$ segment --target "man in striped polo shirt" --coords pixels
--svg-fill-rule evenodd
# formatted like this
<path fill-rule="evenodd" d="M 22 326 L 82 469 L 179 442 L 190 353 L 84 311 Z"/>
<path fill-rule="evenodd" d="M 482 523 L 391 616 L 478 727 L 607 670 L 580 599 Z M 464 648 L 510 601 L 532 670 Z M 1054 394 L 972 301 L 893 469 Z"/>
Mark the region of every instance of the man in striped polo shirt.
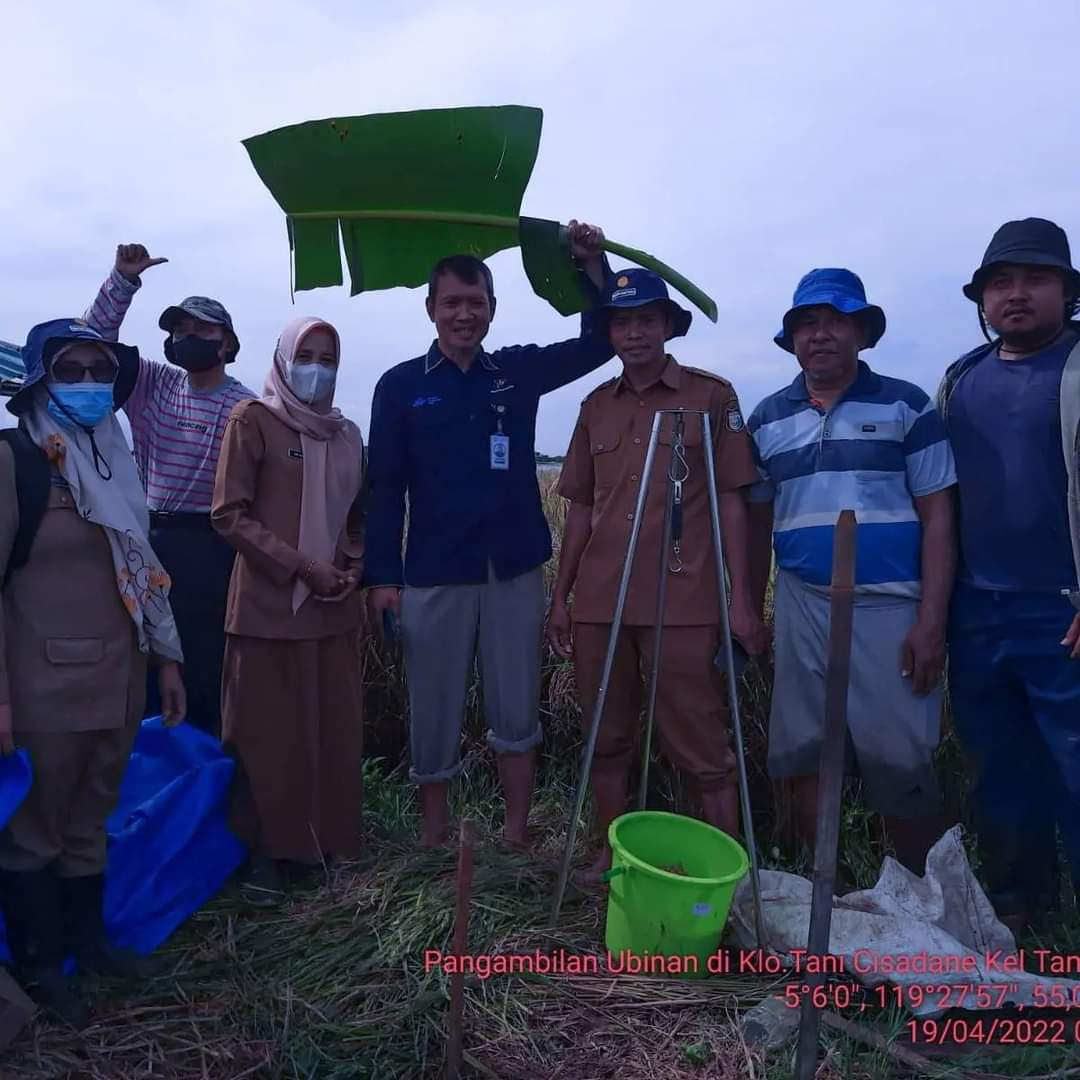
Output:
<path fill-rule="evenodd" d="M 235 553 L 212 527 L 209 517 L 217 465 L 225 424 L 235 404 L 256 395 L 224 371 L 234 359 L 240 347 L 228 311 L 217 301 L 203 297 L 190 297 L 162 312 L 158 326 L 167 333 L 164 349 L 168 364 L 140 358 L 137 371 L 122 371 L 117 382 L 126 379 L 134 385 L 124 407 L 131 426 L 134 453 L 151 513 L 151 544 L 173 581 L 170 597 L 185 656 L 184 677 L 188 695 L 189 721 L 217 736 L 220 732 L 220 702 L 226 598 Z M 168 260 L 151 257 L 143 245 L 119 245 L 115 265 L 85 317 L 104 337 L 114 341 L 145 270 Z M 156 711 L 156 691 L 148 696 L 147 712 Z"/>
<path fill-rule="evenodd" d="M 918 874 L 924 873 L 925 854 L 944 828 L 933 760 L 939 734 L 948 603 L 954 575 L 956 540 L 951 488 L 956 482 L 954 463 L 941 420 L 926 394 L 911 383 L 875 374 L 857 354 L 877 343 L 886 329 L 883 310 L 867 303 L 861 279 L 846 269 L 813 270 L 800 281 L 775 343 L 796 356 L 802 371 L 789 386 L 763 399 L 748 420 L 762 481 L 751 490 L 756 599 L 763 606 L 768 573 L 771 531 L 777 567 L 774 603 L 775 673 L 769 733 L 769 772 L 775 778 L 792 778 L 797 829 L 812 848 L 816 827 L 817 777 L 823 732 L 833 534 L 840 510 L 854 509 L 857 520 L 856 592 L 848 714 L 848 748 L 870 805 L 882 814 L 898 859 Z"/>

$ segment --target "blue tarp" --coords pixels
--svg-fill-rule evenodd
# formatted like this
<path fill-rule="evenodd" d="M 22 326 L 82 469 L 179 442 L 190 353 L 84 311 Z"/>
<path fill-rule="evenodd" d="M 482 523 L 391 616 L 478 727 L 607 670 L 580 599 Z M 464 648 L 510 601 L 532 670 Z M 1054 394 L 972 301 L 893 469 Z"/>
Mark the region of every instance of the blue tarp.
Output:
<path fill-rule="evenodd" d="M 0 757 L 0 827 L 4 826 L 28 793 L 32 780 L 32 771 L 28 753 L 24 750 L 16 750 L 14 754 Z"/>
<path fill-rule="evenodd" d="M 145 955 L 164 942 L 181 924 L 219 891 L 245 856 L 245 848 L 229 830 L 227 822 L 228 792 L 235 765 L 212 736 L 186 724 L 168 730 L 157 716 L 143 721 L 122 784 L 118 806 L 107 822 L 109 845 L 105 903 L 106 926 L 113 941 Z"/>
<path fill-rule="evenodd" d="M 118 806 L 108 822 L 109 848 L 105 905 L 106 924 L 113 942 L 146 954 L 166 940 L 186 919 L 214 896 L 243 860 L 246 848 L 231 832 L 227 823 L 228 793 L 235 766 L 215 738 L 186 723 L 169 730 L 157 716 L 143 721 L 121 788 Z"/>

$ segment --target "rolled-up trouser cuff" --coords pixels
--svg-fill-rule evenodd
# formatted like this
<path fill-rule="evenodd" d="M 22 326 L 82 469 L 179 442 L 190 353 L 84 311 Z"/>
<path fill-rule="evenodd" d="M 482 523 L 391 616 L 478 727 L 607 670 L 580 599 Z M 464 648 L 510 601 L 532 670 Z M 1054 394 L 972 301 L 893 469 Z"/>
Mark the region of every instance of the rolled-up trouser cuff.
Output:
<path fill-rule="evenodd" d="M 453 767 L 436 772 L 423 774 L 417 773 L 415 769 L 410 767 L 409 776 L 411 781 L 419 785 L 443 782 L 452 780 L 461 773 L 463 766 L 459 760 Z"/>
<path fill-rule="evenodd" d="M 525 738 L 517 740 L 508 740 L 501 738 L 491 729 L 487 730 L 486 737 L 487 744 L 496 754 L 524 753 L 538 746 L 543 740 L 542 730 L 538 724 L 534 733 Z"/>
<path fill-rule="evenodd" d="M 543 740 L 538 721 L 542 635 L 544 614 L 544 587 L 541 567 L 505 581 L 498 581 L 489 566 L 489 580 L 481 585 L 451 585 L 419 588 L 407 587 L 402 594 L 401 624 L 409 686 L 412 759 L 411 779 L 420 784 L 450 780 L 461 771 L 460 749 L 465 697 L 477 651 L 489 730 L 486 742 L 498 753 L 525 752 Z"/>

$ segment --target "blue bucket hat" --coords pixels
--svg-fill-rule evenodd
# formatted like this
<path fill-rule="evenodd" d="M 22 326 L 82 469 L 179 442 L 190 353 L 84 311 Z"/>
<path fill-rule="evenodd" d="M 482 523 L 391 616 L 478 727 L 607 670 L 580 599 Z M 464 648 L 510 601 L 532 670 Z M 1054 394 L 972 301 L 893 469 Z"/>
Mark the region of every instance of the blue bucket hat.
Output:
<path fill-rule="evenodd" d="M 843 314 L 859 316 L 867 332 L 866 348 L 873 347 L 885 332 L 886 321 L 883 309 L 867 302 L 863 283 L 857 275 L 843 267 L 810 270 L 798 283 L 793 298 L 792 305 L 783 317 L 782 328 L 774 337 L 775 343 L 790 353 L 795 353 L 789 325 L 790 317 L 799 309 L 827 304 Z"/>
<path fill-rule="evenodd" d="M 20 353 L 25 369 L 25 374 L 21 388 L 11 398 L 5 407 L 18 417 L 29 410 L 34 394 L 33 387 L 46 378 L 48 365 L 54 355 L 66 344 L 85 342 L 104 346 L 115 356 L 118 366 L 117 380 L 114 389 L 114 408 L 120 408 L 133 389 L 139 366 L 139 354 L 136 348 L 109 341 L 82 319 L 71 318 L 53 320 L 35 325 L 30 331 Z"/>
<path fill-rule="evenodd" d="M 668 338 L 685 336 L 692 321 L 692 314 L 670 299 L 667 287 L 663 279 L 651 271 L 639 268 L 632 268 L 616 272 L 611 280 L 610 287 L 605 291 L 600 308 L 609 312 L 614 309 L 630 309 L 656 302 L 664 303 L 672 319 L 672 332 Z"/>

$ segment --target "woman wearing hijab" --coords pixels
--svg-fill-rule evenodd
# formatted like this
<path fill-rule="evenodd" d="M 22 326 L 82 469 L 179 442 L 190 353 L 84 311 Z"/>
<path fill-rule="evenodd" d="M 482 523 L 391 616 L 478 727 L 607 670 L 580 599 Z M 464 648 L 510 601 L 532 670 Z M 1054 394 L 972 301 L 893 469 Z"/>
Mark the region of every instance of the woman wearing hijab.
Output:
<path fill-rule="evenodd" d="M 262 398 L 239 403 L 228 420 L 218 466 L 211 517 L 215 527 L 238 551 L 227 604 L 225 661 L 222 692 L 223 742 L 238 758 L 238 781 L 234 790 L 233 828 L 252 848 L 242 891 L 252 903 L 275 903 L 282 891 L 279 861 L 315 865 L 329 855 L 350 856 L 358 851 L 361 809 L 361 698 L 359 640 L 363 609 L 357 588 L 362 568 L 362 440 L 358 427 L 332 406 L 341 346 L 336 330 L 322 319 L 302 318 L 289 323 L 279 339 Z"/>
<path fill-rule="evenodd" d="M 63 974 L 64 956 L 73 952 L 80 971 L 128 975 L 146 973 L 137 956 L 111 946 L 104 933 L 103 904 L 107 817 L 115 806 L 124 769 L 143 714 L 147 664 L 157 668 L 166 723 L 171 726 L 184 718 L 185 698 L 178 665 L 183 659 L 168 599 L 169 581 L 148 541 L 149 519 L 136 467 L 114 414 L 118 361 L 138 358 L 135 349 L 107 342 L 82 321 L 64 319 L 41 324 L 31 330 L 22 354 L 27 374 L 22 388 L 7 405 L 20 424 L 0 445 L 0 750 L 23 749 L 29 754 L 33 777 L 28 795 L 0 833 L 0 889 L 9 944 L 17 975 L 34 997 L 64 1019 L 81 1026 L 87 1011 Z"/>

